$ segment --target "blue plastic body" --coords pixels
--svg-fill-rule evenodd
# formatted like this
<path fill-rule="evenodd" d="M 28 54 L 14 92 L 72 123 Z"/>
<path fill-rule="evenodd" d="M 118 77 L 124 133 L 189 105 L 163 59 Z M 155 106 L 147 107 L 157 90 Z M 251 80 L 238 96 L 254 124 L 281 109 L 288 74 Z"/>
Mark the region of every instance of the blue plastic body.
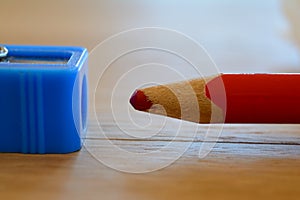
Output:
<path fill-rule="evenodd" d="M 80 149 L 82 145 L 82 139 L 86 130 L 88 86 L 87 85 L 87 60 L 88 54 L 86 48 L 76 47 L 38 46 L 24 46 L 4 45 L 8 50 L 8 58 L 21 58 L 24 60 L 16 63 L 0 61 L 0 152 L 41 153 L 67 153 L 76 151 Z M 50 63 L 36 62 L 38 63 L 28 63 L 23 61 L 27 60 L 48 60 Z M 61 60 L 65 62 L 51 62 L 51 60 Z"/>

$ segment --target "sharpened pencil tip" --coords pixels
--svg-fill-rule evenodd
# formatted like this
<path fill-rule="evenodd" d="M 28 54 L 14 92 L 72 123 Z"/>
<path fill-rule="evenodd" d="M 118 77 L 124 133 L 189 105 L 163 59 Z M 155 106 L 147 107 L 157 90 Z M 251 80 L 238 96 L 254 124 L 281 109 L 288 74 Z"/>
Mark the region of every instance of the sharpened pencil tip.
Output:
<path fill-rule="evenodd" d="M 152 103 L 147 97 L 144 93 L 144 92 L 140 90 L 136 90 L 133 94 L 130 99 L 130 104 L 137 110 L 142 111 L 146 111 L 151 108 L 152 104 Z"/>

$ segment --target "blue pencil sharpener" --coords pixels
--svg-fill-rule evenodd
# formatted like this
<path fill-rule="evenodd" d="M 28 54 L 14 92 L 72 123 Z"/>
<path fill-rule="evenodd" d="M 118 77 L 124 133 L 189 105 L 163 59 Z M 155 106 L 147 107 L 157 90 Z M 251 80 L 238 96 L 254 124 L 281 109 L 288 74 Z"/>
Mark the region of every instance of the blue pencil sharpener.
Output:
<path fill-rule="evenodd" d="M 0 152 L 40 153 L 67 153 L 76 151 L 80 149 L 82 145 L 82 139 L 86 131 L 87 121 L 88 90 L 87 81 L 87 60 L 88 54 L 86 48 L 76 47 L 36 46 L 28 46 L 0 45 L 0 104 L 1 108 L 0 117 Z"/>

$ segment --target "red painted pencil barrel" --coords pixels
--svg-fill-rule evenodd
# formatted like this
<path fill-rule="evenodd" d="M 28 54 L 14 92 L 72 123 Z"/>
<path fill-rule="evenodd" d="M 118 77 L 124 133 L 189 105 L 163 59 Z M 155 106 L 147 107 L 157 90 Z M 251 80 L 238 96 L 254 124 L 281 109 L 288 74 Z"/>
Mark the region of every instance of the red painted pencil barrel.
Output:
<path fill-rule="evenodd" d="M 214 103 L 225 111 L 225 123 L 300 123 L 300 75 L 296 74 L 224 74 L 213 79 L 206 84 L 206 94 Z M 224 88 L 225 90 L 226 101 L 224 101 Z"/>

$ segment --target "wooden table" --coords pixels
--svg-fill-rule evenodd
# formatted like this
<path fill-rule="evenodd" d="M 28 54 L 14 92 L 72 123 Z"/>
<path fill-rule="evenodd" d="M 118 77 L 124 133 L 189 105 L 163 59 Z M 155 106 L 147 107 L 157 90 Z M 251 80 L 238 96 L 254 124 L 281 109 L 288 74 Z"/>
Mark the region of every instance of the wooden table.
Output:
<path fill-rule="evenodd" d="M 196 125 L 188 124 L 181 132 L 187 134 L 173 140 L 172 136 L 177 129 L 170 129 L 152 137 L 143 139 L 126 136 L 108 116 L 108 111 L 104 110 L 97 113 L 103 117 L 101 124 L 108 138 L 99 135 L 98 123 L 94 120 L 90 120 L 88 137 L 85 141 L 88 146 L 80 151 L 64 155 L 31 155 L 4 153 L 0 154 L 0 199 L 45 199 L 207 199 L 300 199 L 300 125 L 231 125 L 225 125 L 217 142 L 211 152 L 204 159 L 198 157 L 200 147 L 204 143 L 214 143 L 203 138 L 203 132 L 207 129 L 207 125 L 199 125 L 196 136 L 190 136 L 191 130 Z M 146 26 L 159 26 L 171 28 L 186 33 L 205 45 L 222 72 L 299 72 L 299 3 L 295 1 L 270 1 L 232 4 L 228 2 L 220 3 L 213 2 L 163 3 L 146 1 L 138 3 L 133 1 L 125 3 L 114 1 L 72 1 L 71 6 L 69 1 L 47 2 L 26 1 L 22 2 L 12 0 L 1 3 L 1 18 L 6 20 L 1 26 L 0 37 L 2 43 L 75 45 L 86 46 L 90 50 L 110 35 L 130 28 Z M 134 174 L 121 172 L 105 165 L 95 158 L 91 153 L 100 153 L 118 164 L 118 168 L 143 167 L 147 168 L 147 164 L 162 164 L 177 150 L 190 143 L 192 144 L 180 158 L 170 165 L 149 173 Z M 121 148 L 138 153 L 159 149 L 172 141 L 173 147 L 169 152 L 150 158 L 146 156 L 144 160 L 134 163 L 134 159 L 126 159 L 105 146 L 107 139 Z M 120 117 L 124 127 L 131 127 L 125 115 Z M 142 136 L 144 132 L 135 127 L 131 131 Z M 100 109 L 102 103 L 96 102 Z M 252 18 L 246 17 L 252 13 Z M 180 121 L 171 121 L 175 124 Z"/>
<path fill-rule="evenodd" d="M 200 139 L 194 141 L 186 153 L 172 165 L 151 173 L 141 174 L 131 174 L 117 171 L 107 167 L 92 157 L 84 147 L 80 152 L 64 155 L 38 155 L 2 154 L 0 161 L 1 170 L 0 177 L 1 182 L 0 189 L 1 199 L 119 199 L 179 199 L 183 198 L 194 199 L 298 199 L 300 194 L 299 186 L 300 182 L 300 143 L 299 126 L 283 126 L 277 125 L 273 126 L 241 125 L 229 125 L 225 126 L 219 141 L 208 156 L 202 159 L 198 158 L 199 147 L 202 143 Z M 165 138 L 158 138 L 143 140 L 127 140 L 114 137 L 112 141 L 123 147 L 134 150 L 154 149 L 170 141 Z M 104 147 L 98 146 L 97 148 L 107 152 L 111 158 L 120 159 L 118 155 L 112 154 Z M 152 158 L 152 162 L 162 162 L 164 157 Z M 186 138 L 176 142 L 178 146 L 190 140 Z M 93 142 L 101 144 L 101 138 L 93 138 Z M 128 160 L 124 165 L 130 164 L 130 160 Z"/>

